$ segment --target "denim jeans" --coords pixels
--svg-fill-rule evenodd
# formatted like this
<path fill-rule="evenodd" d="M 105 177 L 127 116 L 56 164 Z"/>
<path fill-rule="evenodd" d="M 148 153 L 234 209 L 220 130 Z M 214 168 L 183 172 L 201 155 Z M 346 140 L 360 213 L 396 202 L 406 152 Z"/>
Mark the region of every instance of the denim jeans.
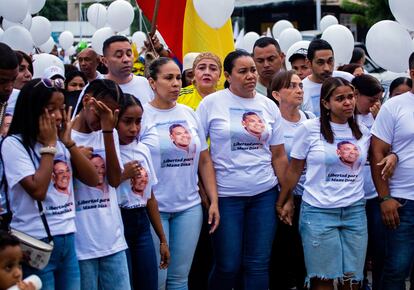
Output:
<path fill-rule="evenodd" d="M 24 277 L 34 274 L 40 277 L 43 285 L 42 290 L 80 290 L 80 274 L 78 261 L 76 255 L 74 241 L 74 233 L 63 235 L 58 235 L 53 237 L 54 241 L 54 247 L 48 264 L 43 270 L 38 270 L 23 264 L 23 271 Z"/>
<path fill-rule="evenodd" d="M 378 290 L 380 286 L 380 283 L 384 265 L 384 261 L 386 244 L 386 229 L 384 224 L 382 220 L 380 206 L 378 198 L 374 198 L 366 201 L 366 210 L 368 226 L 368 248 L 367 257 L 371 258 L 372 264 L 372 290 Z"/>
<path fill-rule="evenodd" d="M 230 290 L 237 286 L 241 286 L 245 290 L 267 290 L 269 285 L 269 264 L 273 240 L 275 235 L 277 221 L 275 209 L 275 205 L 278 194 L 277 187 L 265 192 L 249 197 L 223 197 L 219 198 L 220 224 L 217 230 L 212 236 L 214 256 L 214 263 L 209 282 L 209 290 Z"/>
<path fill-rule="evenodd" d="M 127 251 L 128 262 L 130 270 L 130 276 L 132 280 L 133 290 L 156 290 L 158 281 L 158 270 L 154 244 L 152 238 L 149 218 L 145 207 L 142 208 L 126 209 L 121 208 L 121 213 L 124 226 L 124 234 L 129 248 Z"/>
<path fill-rule="evenodd" d="M 383 290 L 405 290 L 405 279 L 409 276 L 411 267 L 414 260 L 414 200 L 408 200 L 399 198 L 395 198 L 403 205 L 398 210 L 400 220 L 400 224 L 395 230 L 387 229 L 386 235 L 387 233 L 385 260 L 381 288 Z"/>
<path fill-rule="evenodd" d="M 160 212 L 161 220 L 166 238 L 168 242 L 171 256 L 170 264 L 167 270 L 158 270 L 158 290 L 188 290 L 188 277 L 194 255 L 201 229 L 203 216 L 201 204 L 200 204 L 183 211 L 174 213 Z M 152 227 L 152 230 L 151 230 L 155 247 L 158 248 L 160 242 Z M 156 251 L 158 265 L 160 262 L 160 256 L 159 251 Z"/>
<path fill-rule="evenodd" d="M 365 209 L 365 200 L 361 200 L 349 206 L 338 208 L 320 208 L 312 206 L 302 200 L 299 226 L 302 239 L 307 274 L 306 283 L 309 284 L 311 278 L 338 279 L 344 278 L 354 281 L 362 281 L 364 265 L 365 261 L 368 235 L 367 232 L 367 221 Z"/>
<path fill-rule="evenodd" d="M 81 276 L 81 290 L 131 290 L 126 256 L 125 251 L 121 251 L 114 254 L 102 257 L 84 260 L 79 261 Z"/>

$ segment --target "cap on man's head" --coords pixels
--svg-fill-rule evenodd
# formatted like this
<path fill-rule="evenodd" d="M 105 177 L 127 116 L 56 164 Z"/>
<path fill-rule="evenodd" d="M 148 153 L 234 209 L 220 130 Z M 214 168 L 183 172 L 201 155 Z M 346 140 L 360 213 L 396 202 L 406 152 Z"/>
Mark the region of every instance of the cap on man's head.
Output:
<path fill-rule="evenodd" d="M 306 48 L 300 48 L 294 52 L 289 58 L 288 61 L 291 63 L 298 59 L 306 59 L 308 51 Z"/>
<path fill-rule="evenodd" d="M 63 69 L 57 66 L 51 66 L 47 68 L 46 68 L 43 74 L 43 78 L 49 79 L 53 79 L 57 77 L 59 77 L 65 80 L 65 74 Z"/>
<path fill-rule="evenodd" d="M 192 69 L 195 58 L 201 53 L 191 52 L 185 55 L 183 59 L 183 71 L 190 69 Z"/>

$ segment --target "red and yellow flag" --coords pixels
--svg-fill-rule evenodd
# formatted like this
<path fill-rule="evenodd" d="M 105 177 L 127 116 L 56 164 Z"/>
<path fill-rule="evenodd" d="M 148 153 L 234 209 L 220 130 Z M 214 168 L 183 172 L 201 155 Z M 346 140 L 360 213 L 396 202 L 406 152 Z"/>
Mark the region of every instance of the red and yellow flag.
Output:
<path fill-rule="evenodd" d="M 227 54 L 234 50 L 233 34 L 232 29 L 231 20 L 228 20 L 224 26 L 218 29 L 210 28 L 198 15 L 193 4 L 193 0 L 161 0 L 157 20 L 157 28 L 163 37 L 169 47 L 181 63 L 184 55 L 189 52 L 210 52 L 214 53 L 220 57 L 222 61 Z M 136 0 L 138 5 L 142 10 L 145 16 L 151 21 L 153 15 L 155 0 Z"/>

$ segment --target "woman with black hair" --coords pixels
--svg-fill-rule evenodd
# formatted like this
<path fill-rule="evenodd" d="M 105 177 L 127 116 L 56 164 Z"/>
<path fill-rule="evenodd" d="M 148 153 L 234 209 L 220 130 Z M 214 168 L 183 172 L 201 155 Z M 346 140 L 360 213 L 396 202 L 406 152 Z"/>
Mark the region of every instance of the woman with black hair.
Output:
<path fill-rule="evenodd" d="M 83 72 L 76 70 L 71 70 L 73 71 L 68 71 L 65 75 L 65 88 L 67 92 L 77 91 L 81 91 L 85 86 L 87 84 L 87 80 L 85 75 Z"/>
<path fill-rule="evenodd" d="M 25 53 L 21 51 L 15 51 L 15 53 L 18 59 L 19 63 L 19 72 L 16 79 L 14 83 L 14 88 L 20 90 L 21 90 L 24 85 L 32 79 L 33 73 L 33 66 L 31 57 Z"/>
<path fill-rule="evenodd" d="M 80 151 L 71 137 L 70 109 L 66 112 L 64 103 L 63 88 L 63 82 L 46 79 L 34 79 L 25 85 L 22 89 L 17 100 L 13 119 L 7 137 L 3 142 L 1 150 L 9 191 L 9 201 L 13 216 L 11 227 L 39 239 L 48 240 L 48 236 L 38 208 L 39 202 L 43 205 L 44 210 L 53 240 L 54 246 L 49 262 L 45 268 L 40 270 L 24 265 L 24 272 L 26 276 L 36 274 L 42 279 L 43 289 L 63 289 L 74 290 L 80 288 L 80 278 L 78 262 L 76 257 L 74 241 L 75 223 L 75 205 L 72 181 L 73 175 L 87 184 L 93 186 L 97 185 L 98 177 L 93 166 Z M 55 183 L 53 177 L 61 173 L 68 173 L 65 182 L 67 190 L 64 194 L 55 189 L 59 184 Z M 54 163 L 57 159 L 65 163 L 67 172 L 58 172 L 54 170 Z"/>

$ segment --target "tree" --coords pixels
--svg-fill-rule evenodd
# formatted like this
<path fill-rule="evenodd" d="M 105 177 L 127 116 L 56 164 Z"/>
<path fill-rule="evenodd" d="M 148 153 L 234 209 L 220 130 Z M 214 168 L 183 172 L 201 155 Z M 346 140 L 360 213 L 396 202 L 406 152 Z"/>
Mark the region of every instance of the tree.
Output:
<path fill-rule="evenodd" d="M 357 25 L 365 27 L 369 27 L 379 21 L 384 20 L 395 20 L 391 12 L 388 4 L 388 0 L 359 0 L 358 2 L 350 0 L 343 0 L 341 6 L 345 10 L 351 13 L 353 13 L 352 20 Z"/>
<path fill-rule="evenodd" d="M 67 19 L 67 0 L 47 0 L 44 7 L 43 8 L 39 13 L 39 15 L 43 16 L 50 20 L 51 21 L 66 21 Z"/>

